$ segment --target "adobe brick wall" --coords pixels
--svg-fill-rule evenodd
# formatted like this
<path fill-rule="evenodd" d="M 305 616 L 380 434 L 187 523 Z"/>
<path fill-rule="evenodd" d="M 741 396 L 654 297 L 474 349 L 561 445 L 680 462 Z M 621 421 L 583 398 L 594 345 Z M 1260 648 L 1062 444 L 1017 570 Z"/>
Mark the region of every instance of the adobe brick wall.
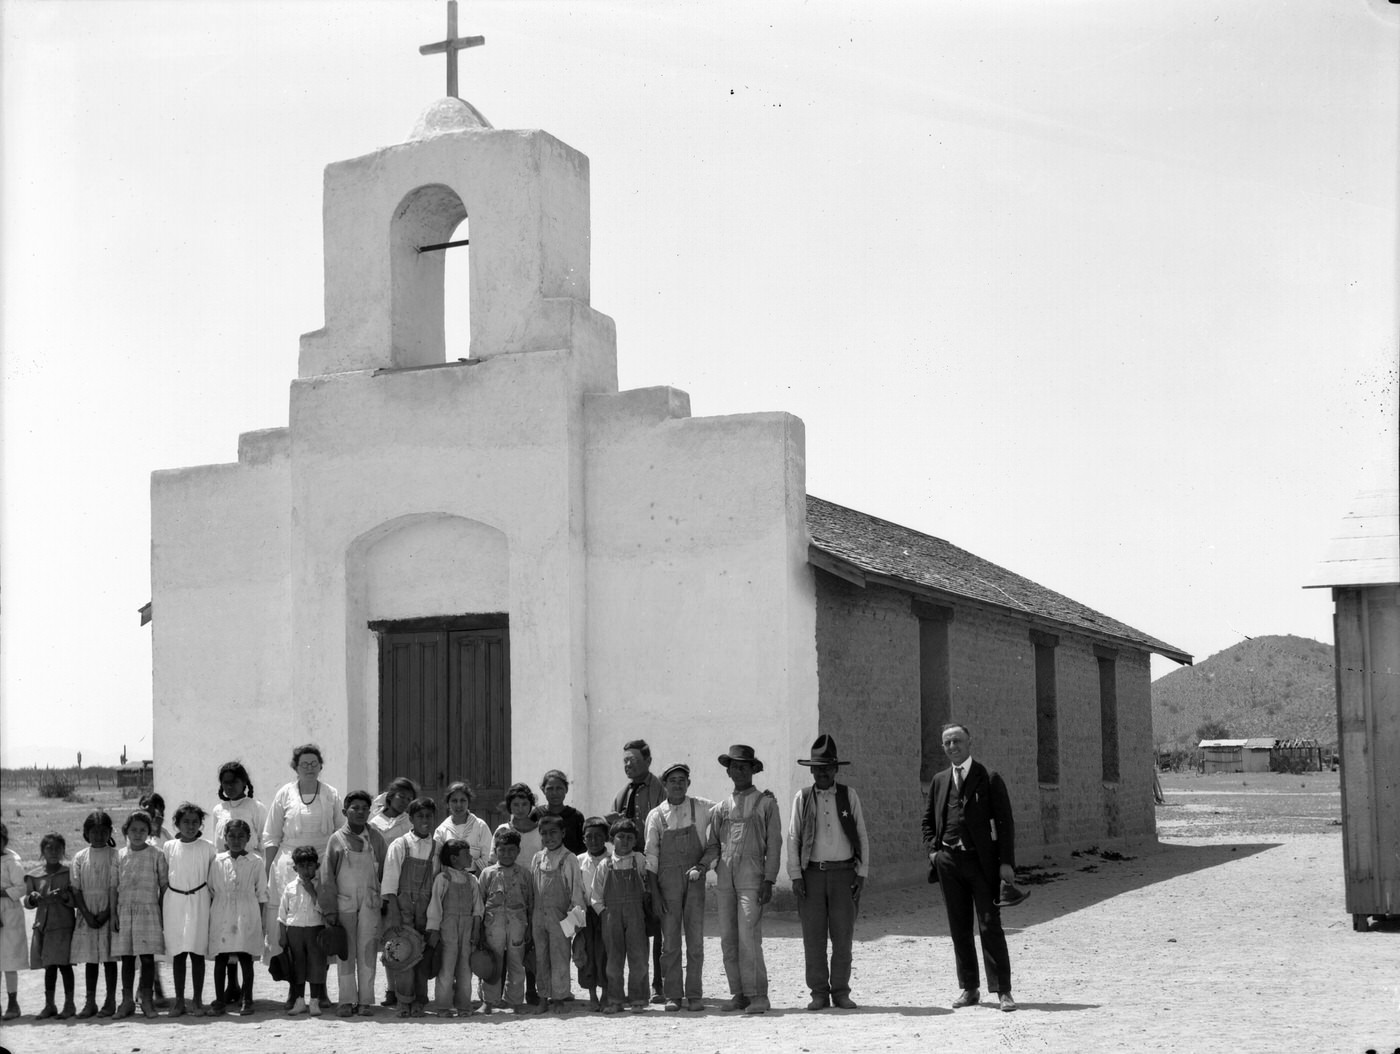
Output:
<path fill-rule="evenodd" d="M 1041 786 L 1037 781 L 1034 653 L 1029 624 L 1020 618 L 954 602 L 949 634 L 951 717 L 970 726 L 974 757 L 1000 772 L 1008 785 L 1017 824 L 1018 863 L 1026 863 L 1091 845 L 1129 845 L 1156 837 L 1151 791 L 1152 765 L 1149 669 L 1147 653 L 1120 646 L 1116 661 L 1120 782 L 1106 785 L 1101 778 L 1100 684 L 1098 663 L 1091 640 L 1061 631 L 1055 652 L 1059 724 L 1060 776 L 1057 787 Z M 921 730 L 919 670 L 919 623 L 907 593 L 881 585 L 856 586 L 816 569 L 819 726 L 836 737 L 842 758 L 854 762 L 840 776 L 860 793 L 872 844 L 873 880 L 881 885 L 920 880 L 927 871 L 919 834 L 925 801 L 919 782 Z"/>

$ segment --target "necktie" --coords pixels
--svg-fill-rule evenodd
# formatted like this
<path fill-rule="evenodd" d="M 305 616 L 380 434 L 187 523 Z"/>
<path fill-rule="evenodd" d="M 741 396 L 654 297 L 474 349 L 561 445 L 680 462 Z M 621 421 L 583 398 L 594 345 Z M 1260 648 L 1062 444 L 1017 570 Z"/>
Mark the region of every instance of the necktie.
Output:
<path fill-rule="evenodd" d="M 628 793 L 625 805 L 624 813 L 627 818 L 635 820 L 636 806 L 636 798 L 638 790 L 644 785 L 640 783 L 629 783 Z"/>
<path fill-rule="evenodd" d="M 960 796 L 963 782 L 962 771 L 959 766 L 955 766 L 953 770 L 954 784 L 954 791 Z"/>

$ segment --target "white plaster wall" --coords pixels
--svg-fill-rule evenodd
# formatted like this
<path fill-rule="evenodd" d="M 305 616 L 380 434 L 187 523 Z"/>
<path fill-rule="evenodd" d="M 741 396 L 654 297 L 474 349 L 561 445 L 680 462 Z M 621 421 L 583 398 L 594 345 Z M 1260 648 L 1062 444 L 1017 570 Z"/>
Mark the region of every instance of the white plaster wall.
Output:
<path fill-rule="evenodd" d="M 622 782 L 621 747 L 631 737 L 649 740 L 657 771 L 676 760 L 691 763 L 694 793 L 718 799 L 731 787 L 716 758 L 736 741 L 752 744 L 767 767 L 757 783 L 776 792 L 784 815 L 803 773 L 794 760 L 806 756 L 817 733 L 815 598 L 807 567 L 802 422 L 784 413 L 688 419 L 684 396 L 663 388 L 589 399 L 590 440 L 588 470 L 589 714 L 592 748 L 586 783 L 590 808 L 605 808 Z"/>
<path fill-rule="evenodd" d="M 298 734 L 314 735 L 328 749 L 327 766 L 355 786 L 377 784 L 377 689 L 370 619 L 491 610 L 508 612 L 511 636 L 513 771 L 530 777 L 543 757 L 552 765 L 577 768 L 587 749 L 586 727 L 560 717 L 584 710 L 582 391 L 615 385 L 613 358 L 600 344 L 585 351 L 540 352 L 496 357 L 476 365 L 407 372 L 342 374 L 294 382 L 292 401 L 293 502 L 298 511 L 292 545 L 292 624 L 297 646 L 294 680 Z M 415 546 L 428 545 L 440 558 L 456 531 L 460 542 L 489 539 L 494 555 L 487 567 L 463 566 L 464 579 L 432 584 L 414 600 L 414 583 L 395 579 L 409 569 Z M 403 517 L 421 518 L 425 526 L 400 535 L 392 530 Z M 420 581 L 434 573 L 411 571 Z"/>
<path fill-rule="evenodd" d="M 564 347 L 567 330 L 540 333 L 540 320 L 553 317 L 542 302 L 555 298 L 588 304 L 590 216 L 588 158 L 543 131 L 474 129 L 398 145 L 327 166 L 324 181 L 325 325 L 302 338 L 301 377 L 371 368 L 419 365 L 413 340 L 397 346 L 394 337 L 394 270 L 421 268 L 425 275 L 442 271 L 437 256 L 414 254 L 412 246 L 391 237 L 395 216 L 408 195 L 419 187 L 438 185 L 450 188 L 463 203 L 470 223 L 470 283 L 471 357 L 483 358 L 517 351 Z"/>
<path fill-rule="evenodd" d="M 287 780 L 291 728 L 288 582 L 291 535 L 290 473 L 284 444 L 274 441 L 255 452 L 256 462 L 163 471 L 152 474 L 152 631 L 154 738 L 157 789 L 165 796 L 170 813 L 181 800 L 193 800 L 208 809 L 217 801 L 217 768 L 223 761 L 242 757 L 263 801 Z"/>

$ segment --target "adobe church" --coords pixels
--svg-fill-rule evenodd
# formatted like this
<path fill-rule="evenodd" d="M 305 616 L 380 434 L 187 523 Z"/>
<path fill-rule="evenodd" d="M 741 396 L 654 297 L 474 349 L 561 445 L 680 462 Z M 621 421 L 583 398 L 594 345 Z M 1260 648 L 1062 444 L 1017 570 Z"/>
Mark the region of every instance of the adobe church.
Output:
<path fill-rule="evenodd" d="M 242 434 L 236 463 L 157 471 L 152 478 L 152 583 L 155 762 L 163 795 L 212 805 L 216 766 L 241 756 L 264 802 L 290 777 L 291 747 L 312 740 L 325 751 L 324 779 L 344 793 L 407 774 L 433 795 L 459 777 L 477 788 L 475 811 L 493 820 L 505 786 L 561 767 L 573 780 L 569 802 L 589 812 L 605 811 L 620 784 L 623 741 L 649 739 L 659 768 L 681 759 L 693 765 L 693 793 L 718 799 L 729 786 L 714 758 L 736 741 L 754 745 L 785 817 L 817 730 L 833 732 L 866 806 L 879 884 L 921 877 L 922 790 L 942 763 L 940 725 L 954 719 L 972 727 L 974 752 L 1007 776 L 1026 861 L 1053 847 L 1129 843 L 1154 837 L 1149 652 L 1190 662 L 1182 651 L 937 539 L 806 494 L 803 421 L 783 412 L 692 418 L 686 393 L 667 386 L 618 391 L 614 322 L 589 304 L 589 159 L 542 130 L 499 130 L 452 92 L 423 113 L 407 142 L 327 166 L 324 181 L 325 326 L 302 337 L 287 426 Z M 470 297 L 470 348 L 444 347 L 447 296 Z M 444 255 L 468 253 L 469 290 L 444 290 Z"/>

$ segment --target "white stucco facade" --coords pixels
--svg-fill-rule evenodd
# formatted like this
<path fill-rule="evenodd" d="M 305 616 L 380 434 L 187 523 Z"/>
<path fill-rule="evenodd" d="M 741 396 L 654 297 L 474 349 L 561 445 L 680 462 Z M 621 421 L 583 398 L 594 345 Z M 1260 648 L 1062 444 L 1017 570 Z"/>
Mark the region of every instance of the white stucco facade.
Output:
<path fill-rule="evenodd" d="M 728 784 L 714 757 L 734 742 L 751 742 L 770 765 L 760 782 L 788 802 L 818 722 L 814 588 L 807 560 L 803 424 L 785 413 L 692 419 L 685 394 L 664 387 L 618 392 L 614 324 L 588 305 L 588 159 L 542 131 L 496 131 L 467 121 L 329 168 L 325 180 L 325 326 L 302 338 L 298 375 L 291 383 L 288 427 L 245 434 L 235 464 L 160 471 L 151 480 L 156 785 L 172 804 L 185 798 L 212 806 L 218 764 L 240 756 L 265 801 L 289 777 L 290 748 L 309 739 L 324 748 L 327 780 L 340 789 L 378 789 L 393 773 L 378 772 L 378 640 L 372 622 L 504 612 L 508 616 L 512 778 L 536 784 L 546 768 L 560 767 L 574 779 L 570 800 L 587 811 L 605 811 L 622 780 L 622 741 L 642 736 L 652 743 L 658 768 L 677 759 L 693 763 L 695 793 L 718 797 Z M 470 223 L 470 288 L 471 326 L 470 350 L 443 347 L 443 254 L 416 250 L 449 239 L 465 217 Z"/>

